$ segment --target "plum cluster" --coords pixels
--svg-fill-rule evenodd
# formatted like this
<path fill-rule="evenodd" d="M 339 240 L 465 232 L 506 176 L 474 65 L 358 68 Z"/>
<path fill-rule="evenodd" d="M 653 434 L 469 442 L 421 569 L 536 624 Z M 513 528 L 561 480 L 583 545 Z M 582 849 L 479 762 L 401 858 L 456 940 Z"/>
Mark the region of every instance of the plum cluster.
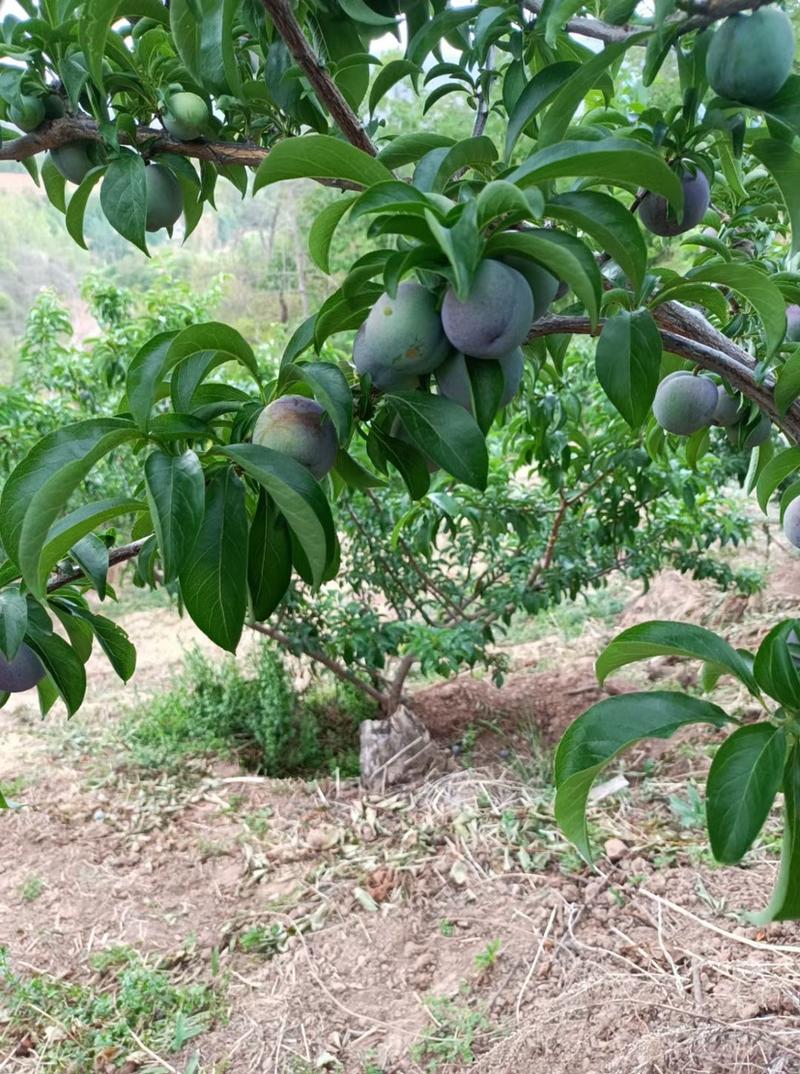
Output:
<path fill-rule="evenodd" d="M 519 257 L 510 257 L 503 261 L 488 259 L 480 263 L 468 294 L 460 299 L 452 287 L 447 288 L 439 311 L 435 295 L 417 282 L 401 283 L 395 296 L 381 295 L 354 339 L 353 361 L 360 376 L 369 376 L 373 385 L 383 391 L 413 390 L 419 387 L 419 376 L 434 374 L 439 394 L 474 412 L 466 358 L 497 362 L 503 375 L 504 389 L 500 406 L 505 406 L 520 388 L 523 365 L 522 346 L 533 322 L 545 315 L 558 290 L 559 281 L 535 262 Z"/>
<path fill-rule="evenodd" d="M 659 384 L 653 403 L 653 414 L 659 426 L 666 431 L 679 436 L 689 436 L 712 425 L 726 428 L 730 443 L 749 451 L 766 442 L 770 436 L 771 422 L 767 415 L 760 413 L 754 421 L 750 406 L 709 377 L 682 370 L 668 375 Z"/>

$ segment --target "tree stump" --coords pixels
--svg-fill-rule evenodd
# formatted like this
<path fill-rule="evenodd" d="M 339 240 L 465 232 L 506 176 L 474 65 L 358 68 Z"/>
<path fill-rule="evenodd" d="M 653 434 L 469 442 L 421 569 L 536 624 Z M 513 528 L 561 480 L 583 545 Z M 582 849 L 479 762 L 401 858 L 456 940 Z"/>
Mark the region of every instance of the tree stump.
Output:
<path fill-rule="evenodd" d="M 454 770 L 457 766 L 449 753 L 432 741 L 430 733 L 421 721 L 404 705 L 400 705 L 388 718 L 379 720 L 364 720 L 360 727 L 360 759 L 362 784 L 367 790 L 380 792 L 397 785 L 426 779 L 432 775 Z"/>

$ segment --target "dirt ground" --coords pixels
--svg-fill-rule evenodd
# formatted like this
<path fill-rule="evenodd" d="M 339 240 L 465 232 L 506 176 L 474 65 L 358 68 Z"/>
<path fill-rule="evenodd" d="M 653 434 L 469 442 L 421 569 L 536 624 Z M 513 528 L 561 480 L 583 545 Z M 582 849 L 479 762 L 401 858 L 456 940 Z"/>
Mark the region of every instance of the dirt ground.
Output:
<path fill-rule="evenodd" d="M 23 1039 L 0 994 L 0 1072 L 223 1074 L 411 1074 L 470 1071 L 476 1074 L 713 1074 L 720 1072 L 800 1073 L 800 928 L 793 924 L 749 926 L 742 910 L 762 907 L 776 875 L 778 817 L 740 868 L 717 868 L 710 857 L 686 782 L 701 784 L 709 759 L 697 736 L 634 751 L 591 812 L 592 830 L 600 851 L 594 870 L 582 864 L 553 823 L 547 750 L 570 720 L 600 696 L 592 671 L 593 657 L 617 629 L 648 618 L 685 618 L 720 628 L 739 644 L 754 644 L 773 619 L 796 612 L 800 561 L 772 547 L 767 590 L 745 601 L 674 575 L 661 576 L 645 596 L 632 590 L 620 615 L 590 622 L 571 642 L 557 632 L 512 649 L 513 673 L 502 690 L 469 677 L 419 691 L 417 704 L 436 737 L 454 751 L 463 767 L 426 784 L 383 797 L 365 795 L 353 780 L 274 781 L 247 774 L 230 763 L 191 762 L 178 774 L 137 770 L 97 744 L 136 694 L 166 690 L 196 632 L 165 610 L 137 612 L 121 619 L 140 649 L 134 690 L 122 691 L 98 658 L 86 712 L 70 724 L 55 714 L 44 724 L 23 701 L 1 712 L 0 787 L 22 777 L 13 797 L 25 805 L 1 816 L 0 938 L 18 975 L 96 985 L 92 955 L 124 944 L 182 981 L 208 981 L 224 998 L 224 1013 L 179 1053 L 158 1054 L 137 1044 L 78 1069 L 53 1065 L 54 1050 L 72 1028 L 65 1024 Z M 614 690 L 654 680 L 688 686 L 695 674 L 689 666 L 658 660 L 614 680 Z M 719 690 L 721 704 L 747 705 L 730 685 Z"/>

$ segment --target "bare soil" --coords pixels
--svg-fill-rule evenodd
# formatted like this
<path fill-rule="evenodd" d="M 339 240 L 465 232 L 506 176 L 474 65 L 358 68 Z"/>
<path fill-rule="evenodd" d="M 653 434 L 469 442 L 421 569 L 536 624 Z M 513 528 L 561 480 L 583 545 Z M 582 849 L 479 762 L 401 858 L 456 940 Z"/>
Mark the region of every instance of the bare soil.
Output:
<path fill-rule="evenodd" d="M 582 864 L 554 826 L 543 743 L 552 744 L 570 720 L 600 696 L 592 671 L 592 658 L 619 627 L 650 618 L 684 618 L 725 629 L 734 642 L 754 644 L 769 621 L 796 611 L 799 561 L 772 547 L 768 588 L 750 600 L 726 597 L 707 586 L 666 574 L 643 596 L 633 591 L 620 617 L 593 623 L 571 643 L 556 634 L 512 649 L 513 672 L 502 690 L 468 677 L 420 691 L 416 703 L 435 735 L 458 755 L 465 767 L 424 785 L 385 797 L 365 795 L 354 781 L 271 781 L 240 771 L 235 765 L 197 760 L 176 774 L 137 770 L 97 741 L 136 694 L 166 690 L 196 632 L 168 611 L 136 612 L 122 620 L 140 648 L 135 690 L 122 691 L 98 659 L 88 711 L 70 725 L 56 714 L 43 724 L 23 700 L 1 712 L 0 786 L 22 775 L 26 784 L 13 795 L 25 805 L 1 816 L 0 938 L 18 972 L 89 982 L 92 953 L 127 944 L 170 968 L 176 980 L 208 980 L 224 990 L 228 1015 L 179 1055 L 149 1056 L 134 1047 L 107 1070 L 186 1072 L 190 1053 L 199 1050 L 202 1074 L 304 1074 L 322 1070 L 359 1074 L 473 1071 L 477 1074 L 698 1074 L 800 1071 L 800 928 L 793 924 L 749 926 L 741 910 L 761 907 L 775 878 L 778 817 L 740 869 L 713 865 L 698 820 L 675 805 L 686 800 L 686 779 L 701 783 L 709 760 L 697 735 L 635 751 L 623 766 L 628 785 L 593 806 L 591 820 L 600 851 L 595 870 Z M 47 1040 L 20 1043 L 0 1009 L 0 1071 L 36 1074 L 46 1057 Z M 630 689 L 654 679 L 676 685 L 692 682 L 688 667 L 661 659 L 615 679 L 614 689 Z M 25 899 L 26 880 L 41 880 L 41 895 Z M 732 687 L 723 688 L 721 703 L 744 704 Z"/>

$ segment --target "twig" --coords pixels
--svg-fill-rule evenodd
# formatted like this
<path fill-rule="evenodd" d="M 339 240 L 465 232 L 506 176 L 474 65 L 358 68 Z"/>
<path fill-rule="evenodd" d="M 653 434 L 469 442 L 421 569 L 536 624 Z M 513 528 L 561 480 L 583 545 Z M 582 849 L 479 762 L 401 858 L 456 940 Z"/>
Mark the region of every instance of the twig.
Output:
<path fill-rule="evenodd" d="M 161 1057 L 147 1046 L 129 1025 L 128 1030 L 133 1039 L 142 1051 L 146 1054 L 155 1062 L 159 1064 L 172 1074 L 180 1074 L 177 1068 Z"/>
<path fill-rule="evenodd" d="M 126 545 L 113 549 L 109 553 L 109 567 L 128 561 L 136 556 L 144 545 L 150 538 L 146 537 Z M 85 577 L 85 573 L 81 567 L 72 567 L 67 570 L 55 573 L 48 583 L 47 588 L 48 593 L 53 592 L 64 586 L 80 580 Z"/>
<path fill-rule="evenodd" d="M 528 985 L 537 966 L 554 921 L 555 916 L 558 906 L 554 906 L 551 911 L 546 927 L 528 971 L 518 994 L 515 1009 L 515 1017 L 517 1024 L 520 1022 L 520 1014 L 522 1001 Z"/>
<path fill-rule="evenodd" d="M 136 129 L 134 137 L 120 130 L 119 137 L 121 144 L 140 146 L 149 155 L 164 153 L 211 162 L 219 166 L 234 165 L 256 168 L 269 155 L 269 148 L 246 142 L 239 143 L 204 140 L 185 142 L 173 138 L 161 129 L 142 126 Z M 83 116 L 67 116 L 46 123 L 33 132 L 0 144 L 0 161 L 22 161 L 45 151 L 57 148 L 73 141 L 103 142 L 102 134 L 94 120 Z M 361 190 L 361 185 L 347 180 L 319 179 L 320 184 L 340 189 Z"/>
<path fill-rule="evenodd" d="M 328 110 L 335 123 L 351 144 L 373 156 L 377 156 L 377 148 L 364 130 L 358 118 L 323 64 L 315 54 L 304 34 L 288 0 L 262 0 L 263 6 L 293 57 L 308 78 L 320 101 Z"/>

